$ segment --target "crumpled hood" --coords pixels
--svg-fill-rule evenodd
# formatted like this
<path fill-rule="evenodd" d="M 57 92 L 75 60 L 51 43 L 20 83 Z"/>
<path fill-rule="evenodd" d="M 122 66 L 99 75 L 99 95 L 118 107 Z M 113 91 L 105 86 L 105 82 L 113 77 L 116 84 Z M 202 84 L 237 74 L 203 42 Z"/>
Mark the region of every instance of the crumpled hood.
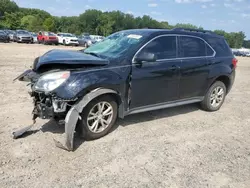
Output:
<path fill-rule="evenodd" d="M 61 50 L 55 49 L 57 50 L 53 50 L 49 51 L 40 57 L 36 59 L 34 63 L 33 68 L 35 71 L 39 69 L 42 66 L 47 65 L 51 66 L 56 65 L 108 65 L 109 63 L 109 61 L 108 60 L 99 58 L 92 55 L 86 54 L 85 53 L 81 51 L 65 50 Z"/>

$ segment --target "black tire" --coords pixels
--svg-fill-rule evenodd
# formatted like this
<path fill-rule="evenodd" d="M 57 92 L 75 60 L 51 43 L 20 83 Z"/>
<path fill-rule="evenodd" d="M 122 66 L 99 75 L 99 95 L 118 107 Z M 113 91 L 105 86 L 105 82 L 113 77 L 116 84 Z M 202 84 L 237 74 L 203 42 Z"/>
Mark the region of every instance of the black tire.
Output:
<path fill-rule="evenodd" d="M 226 87 L 224 83 L 220 81 L 217 81 L 213 83 L 210 87 L 206 94 L 204 99 L 201 103 L 201 108 L 206 111 L 210 111 L 210 112 L 219 110 L 224 102 L 226 95 L 227 91 Z M 222 88 L 224 93 L 219 104 L 217 105 L 219 106 L 213 106 L 211 103 L 211 98 L 214 93 L 213 93 L 216 88 L 218 88 L 218 87 Z"/>
<path fill-rule="evenodd" d="M 77 128 L 77 132 L 79 132 L 84 139 L 88 141 L 89 140 L 93 140 L 98 139 L 104 136 L 109 133 L 112 127 L 116 121 L 117 117 L 117 108 L 118 110 L 117 104 L 113 98 L 114 97 L 112 97 L 108 95 L 104 95 L 93 100 L 84 108 L 82 113 L 81 114 L 82 119 L 78 121 Z M 110 104 L 112 106 L 113 110 L 113 114 L 112 118 L 110 122 L 104 130 L 98 133 L 95 133 L 91 131 L 88 125 L 87 118 L 92 108 L 101 102 L 106 102 Z M 99 122 L 98 125 L 99 127 Z"/>

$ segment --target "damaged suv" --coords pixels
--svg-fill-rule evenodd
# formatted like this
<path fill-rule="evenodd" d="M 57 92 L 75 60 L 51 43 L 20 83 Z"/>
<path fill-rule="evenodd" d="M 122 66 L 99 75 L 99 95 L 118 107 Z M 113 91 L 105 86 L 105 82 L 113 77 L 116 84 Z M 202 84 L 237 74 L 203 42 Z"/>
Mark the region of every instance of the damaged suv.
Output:
<path fill-rule="evenodd" d="M 177 28 L 172 30 L 158 29 L 140 29 L 120 31 L 109 36 L 102 41 L 93 45 L 86 49 L 78 51 L 60 50 L 52 50 L 35 59 L 32 69 L 26 71 L 15 79 L 30 82 L 31 89 L 30 94 L 34 101 L 33 120 L 37 118 L 63 120 L 65 124 L 66 141 L 63 145 L 56 141 L 57 146 L 73 151 L 73 141 L 75 129 L 79 131 L 86 140 L 98 139 L 108 133 L 118 117 L 123 118 L 127 115 L 136 113 L 193 103 L 200 103 L 203 109 L 209 111 L 219 110 L 231 88 L 235 78 L 235 70 L 237 62 L 224 38 L 210 31 Z M 18 137 L 32 126 L 14 132 L 14 138 Z"/>

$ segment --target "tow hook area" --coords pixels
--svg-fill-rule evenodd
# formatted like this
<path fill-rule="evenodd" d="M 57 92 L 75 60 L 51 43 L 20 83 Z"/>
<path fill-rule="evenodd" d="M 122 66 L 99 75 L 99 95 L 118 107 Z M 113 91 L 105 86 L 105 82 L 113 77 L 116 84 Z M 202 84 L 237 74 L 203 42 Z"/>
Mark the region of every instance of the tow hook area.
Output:
<path fill-rule="evenodd" d="M 35 115 L 33 115 L 33 120 L 32 118 L 33 122 L 31 125 L 30 125 L 26 127 L 25 127 L 13 132 L 12 135 L 13 133 L 13 138 L 15 139 L 19 138 L 27 132 L 35 125 L 37 116 Z"/>

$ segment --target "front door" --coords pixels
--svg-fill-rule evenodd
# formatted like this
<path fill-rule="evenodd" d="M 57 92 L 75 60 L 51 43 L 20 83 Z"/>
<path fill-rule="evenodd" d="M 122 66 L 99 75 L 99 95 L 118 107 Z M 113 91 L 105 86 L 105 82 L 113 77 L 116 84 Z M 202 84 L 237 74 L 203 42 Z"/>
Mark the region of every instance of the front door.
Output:
<path fill-rule="evenodd" d="M 131 96 L 130 109 L 167 102 L 177 100 L 179 96 L 180 65 L 181 64 L 181 60 L 176 59 L 177 55 L 177 36 L 161 36 L 156 38 L 147 44 L 138 54 L 143 53 L 155 53 L 157 60 L 154 62 L 142 62 L 142 64 L 136 64 L 136 63 L 132 65 L 132 73 Z"/>

